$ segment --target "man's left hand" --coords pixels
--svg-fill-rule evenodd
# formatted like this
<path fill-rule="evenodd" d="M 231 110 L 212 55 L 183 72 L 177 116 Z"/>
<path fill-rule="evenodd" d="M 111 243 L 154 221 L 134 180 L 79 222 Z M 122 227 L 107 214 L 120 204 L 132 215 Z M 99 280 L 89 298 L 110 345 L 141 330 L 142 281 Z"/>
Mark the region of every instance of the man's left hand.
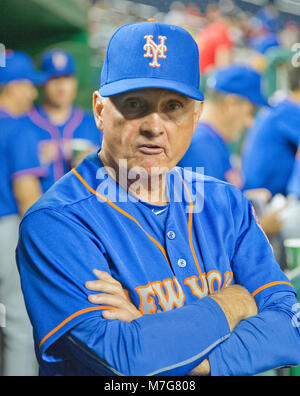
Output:
<path fill-rule="evenodd" d="M 142 316 L 141 312 L 130 302 L 125 293 L 120 282 L 116 281 L 111 275 L 106 272 L 94 270 L 95 274 L 100 280 L 87 282 L 85 285 L 87 289 L 92 291 L 101 292 L 100 294 L 93 294 L 88 297 L 89 301 L 94 304 L 101 304 L 109 305 L 115 308 L 114 310 L 103 311 L 102 315 L 105 319 L 127 321 L 125 322 L 130 322 Z M 190 375 L 197 375 L 201 376 L 210 374 L 210 365 L 208 359 L 205 360 L 191 372 Z"/>
<path fill-rule="evenodd" d="M 105 319 L 115 320 L 119 320 L 129 322 L 142 316 L 141 312 L 130 302 L 126 295 L 125 291 L 123 289 L 121 284 L 116 280 L 108 273 L 102 271 L 94 270 L 94 274 L 99 278 L 99 280 L 87 282 L 85 285 L 87 289 L 92 291 L 101 292 L 100 294 L 95 294 L 89 295 L 88 299 L 91 303 L 99 305 L 100 304 L 108 305 L 113 307 L 116 309 L 104 311 L 103 310 L 102 315 Z"/>

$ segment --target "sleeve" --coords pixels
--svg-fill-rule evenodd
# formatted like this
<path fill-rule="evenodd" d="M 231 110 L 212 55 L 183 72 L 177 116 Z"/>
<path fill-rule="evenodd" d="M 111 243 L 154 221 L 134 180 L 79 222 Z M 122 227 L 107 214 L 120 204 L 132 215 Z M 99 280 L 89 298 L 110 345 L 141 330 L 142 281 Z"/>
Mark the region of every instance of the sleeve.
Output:
<path fill-rule="evenodd" d="M 234 277 L 237 283 L 244 286 L 252 295 L 256 300 L 257 304 L 263 298 L 278 291 L 287 291 L 295 293 L 293 286 L 280 268 L 274 257 L 273 250 L 259 222 L 253 206 L 244 195 L 238 192 L 239 197 L 233 209 L 232 215 L 234 219 L 236 228 L 236 238 L 235 249 L 232 261 L 232 265 Z"/>
<path fill-rule="evenodd" d="M 9 166 L 12 180 L 16 179 L 23 176 L 31 175 L 39 177 L 47 176 L 47 168 L 41 164 L 39 156 L 39 141 L 34 131 L 27 127 L 26 126 L 26 120 L 23 125 L 25 125 L 24 129 L 15 133 L 11 135 L 8 147 L 8 157 L 10 161 Z"/>
<path fill-rule="evenodd" d="M 260 300 L 258 315 L 249 319 L 243 321 L 239 324 L 231 335 L 230 338 L 213 350 L 209 355 L 212 376 L 249 376 L 264 372 L 268 370 L 288 365 L 300 365 L 300 340 L 299 305 L 293 293 L 289 292 L 277 292 Z"/>
<path fill-rule="evenodd" d="M 244 214 L 238 228 L 238 236 L 235 253 L 233 259 L 233 272 L 236 283 L 246 287 L 255 299 L 258 306 L 258 315 L 247 320 L 242 321 L 231 334 L 230 338 L 211 352 L 209 358 L 213 375 L 226 375 L 230 376 L 249 375 L 254 375 L 264 371 L 286 365 L 300 365 L 300 323 L 297 327 L 294 322 L 295 313 L 298 309 L 295 290 L 274 259 L 272 249 L 257 219 L 252 205 L 243 197 Z M 235 209 L 235 219 L 242 217 L 237 213 L 239 205 Z"/>
<path fill-rule="evenodd" d="M 101 244 L 91 231 L 76 220 L 54 210 L 48 209 L 40 209 L 35 212 L 30 212 L 23 220 L 20 230 L 20 237 L 17 249 L 17 261 L 26 305 L 34 330 L 37 347 L 41 359 L 46 362 L 56 362 L 58 358 L 56 354 L 51 354 L 51 347 L 69 333 L 77 343 L 76 351 L 81 345 L 85 355 L 85 360 L 90 361 L 86 356 L 92 356 L 92 363 L 97 373 L 101 374 L 109 372 L 118 375 L 174 374 L 179 375 L 187 374 L 203 360 L 212 349 L 231 334 L 226 317 L 217 303 L 208 297 L 198 302 L 173 311 L 158 314 L 146 315 L 130 323 L 118 321 L 108 321 L 102 317 L 101 310 L 111 307 L 92 305 L 88 300 L 89 291 L 85 288 L 85 281 L 96 279 L 92 271 L 95 268 L 109 272 L 108 262 Z"/>

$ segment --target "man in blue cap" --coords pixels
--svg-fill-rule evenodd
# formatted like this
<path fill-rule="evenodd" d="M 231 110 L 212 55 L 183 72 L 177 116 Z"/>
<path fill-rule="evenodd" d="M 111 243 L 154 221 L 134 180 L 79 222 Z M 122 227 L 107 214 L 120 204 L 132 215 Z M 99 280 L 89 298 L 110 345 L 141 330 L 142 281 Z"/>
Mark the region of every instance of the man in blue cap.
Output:
<path fill-rule="evenodd" d="M 240 139 L 244 130 L 250 128 L 254 121 L 255 110 L 259 107 L 267 107 L 268 103 L 262 92 L 262 80 L 260 74 L 250 67 L 245 65 L 234 65 L 218 70 L 208 81 L 204 110 L 188 151 L 177 165 L 184 167 L 190 167 L 195 172 L 203 167 L 205 174 L 230 183 L 244 191 L 245 178 L 239 168 L 235 165 L 228 145 Z M 268 236 L 276 235 L 280 230 L 282 223 L 276 212 L 266 215 L 259 213 L 262 225 Z M 257 199 L 257 195 L 253 190 L 250 195 Z M 268 200 L 269 196 L 265 198 L 263 193 L 263 201 Z"/>
<path fill-rule="evenodd" d="M 22 133 L 23 115 L 29 111 L 37 95 L 37 91 L 33 84 L 41 84 L 44 80 L 44 76 L 36 71 L 29 56 L 23 52 L 15 51 L 6 51 L 6 67 L 0 67 L 0 201 L 0 302 L 6 306 L 7 315 L 6 320 L 7 324 L 3 331 L 3 350 L 1 354 L 3 362 L 3 376 L 22 375 L 33 375 L 36 371 L 36 361 L 31 336 L 31 327 L 26 312 L 21 291 L 19 278 L 15 260 L 15 248 L 17 244 L 19 221 L 19 209 L 13 189 L 11 178 L 10 136 L 15 130 L 19 137 Z M 20 157 L 22 148 L 18 146 Z M 28 194 L 32 195 L 32 190 L 29 189 Z M 17 139 L 12 144 L 17 145 Z"/>
<path fill-rule="evenodd" d="M 294 289 L 275 261 L 272 250 L 258 222 L 252 206 L 240 190 L 227 183 L 190 172 L 175 166 L 188 148 L 202 110 L 203 95 L 199 90 L 200 77 L 197 45 L 188 32 L 176 26 L 158 23 L 153 21 L 124 25 L 111 37 L 102 71 L 100 92 L 94 92 L 94 114 L 98 128 L 104 131 L 102 149 L 92 154 L 51 188 L 26 214 L 21 225 L 17 256 L 25 300 L 34 329 L 34 336 L 41 375 L 135 375 L 185 375 L 191 372 L 208 375 L 250 375 L 283 365 L 300 363 L 300 328 L 294 325 L 296 297 Z"/>
<path fill-rule="evenodd" d="M 47 190 L 86 155 L 101 145 L 102 135 L 96 126 L 93 115 L 73 105 L 77 92 L 78 83 L 76 77 L 75 61 L 72 55 L 67 52 L 54 49 L 43 54 L 41 62 L 41 68 L 46 77 L 46 81 L 43 86 L 43 105 L 34 107 L 30 110 L 27 121 L 22 124 L 23 133 L 19 140 L 22 150 L 22 158 L 18 154 L 18 149 L 12 145 L 10 154 L 13 161 L 13 178 L 15 190 L 19 198 L 22 215 L 32 203 L 27 198 L 28 193 L 27 183 L 29 178 L 39 186 L 40 195 Z"/>
<path fill-rule="evenodd" d="M 300 119 L 300 67 L 290 67 L 288 75 L 290 89 L 286 98 L 274 107 L 260 114 L 255 123 L 248 133 L 245 143 L 242 158 L 242 166 L 246 181 L 245 188 L 249 189 L 256 188 L 265 188 L 269 190 L 273 196 L 277 194 L 288 195 L 288 184 L 294 168 L 295 158 L 300 141 L 300 131 L 299 127 Z"/>
<path fill-rule="evenodd" d="M 244 182 L 243 177 L 231 162 L 231 154 L 228 146 L 239 139 L 243 131 L 251 126 L 253 122 L 255 110 L 257 106 L 266 106 L 267 102 L 262 93 L 261 78 L 259 74 L 250 67 L 241 65 L 234 65 L 218 70 L 208 81 L 208 85 L 204 110 L 188 151 L 180 161 L 178 166 L 187 167 L 191 167 L 193 171 L 197 171 L 196 167 L 204 167 L 205 174 L 233 184 L 242 189 Z"/>

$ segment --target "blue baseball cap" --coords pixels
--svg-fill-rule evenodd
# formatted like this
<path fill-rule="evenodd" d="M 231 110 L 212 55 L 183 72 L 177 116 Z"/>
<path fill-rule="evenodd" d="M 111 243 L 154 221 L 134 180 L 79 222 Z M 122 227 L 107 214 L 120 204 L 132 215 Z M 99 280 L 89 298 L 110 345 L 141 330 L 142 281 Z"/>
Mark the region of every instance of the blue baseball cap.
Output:
<path fill-rule="evenodd" d="M 159 88 L 172 90 L 197 100 L 201 101 L 205 98 L 200 90 L 199 54 L 196 42 L 188 32 L 180 27 L 161 23 L 152 20 L 150 21 L 125 25 L 118 29 L 112 37 L 108 45 L 105 61 L 102 69 L 100 94 L 104 97 L 112 96 L 132 90 L 148 88 Z"/>
<path fill-rule="evenodd" d="M 264 55 L 271 48 L 276 48 L 280 47 L 280 43 L 279 40 L 278 35 L 270 33 L 262 37 L 257 38 L 253 40 L 250 42 L 250 46 L 255 50 L 260 53 Z"/>
<path fill-rule="evenodd" d="M 54 49 L 45 52 L 42 56 L 41 61 L 41 70 L 47 74 L 47 81 L 54 78 L 65 76 L 74 76 L 76 72 L 76 68 L 75 61 L 74 57 L 69 53 L 65 51 L 58 49 Z"/>
<path fill-rule="evenodd" d="M 20 51 L 16 51 L 8 50 L 6 53 L 6 67 L 0 67 L 0 84 L 4 85 L 14 81 L 28 80 L 37 85 L 43 84 L 45 82 L 46 78 L 45 74 L 39 72 L 35 69 L 32 61 L 29 55 L 25 53 Z"/>
<path fill-rule="evenodd" d="M 233 65 L 217 70 L 214 75 L 209 78 L 207 82 L 207 87 L 215 91 L 221 92 L 229 94 L 234 94 L 242 97 L 248 100 L 256 106 L 269 106 L 267 101 L 262 92 L 262 82 L 261 75 L 249 66 L 241 65 Z"/>

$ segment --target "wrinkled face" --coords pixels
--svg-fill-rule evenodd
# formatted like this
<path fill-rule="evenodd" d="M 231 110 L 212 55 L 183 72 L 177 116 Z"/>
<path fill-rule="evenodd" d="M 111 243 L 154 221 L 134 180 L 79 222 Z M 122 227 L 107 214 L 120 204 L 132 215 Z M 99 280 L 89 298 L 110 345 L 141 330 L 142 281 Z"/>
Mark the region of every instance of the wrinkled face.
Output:
<path fill-rule="evenodd" d="M 44 87 L 44 91 L 45 101 L 56 107 L 63 107 L 70 106 L 74 100 L 76 96 L 77 92 L 77 81 L 75 77 L 69 76 L 60 77 L 54 78 L 50 80 L 46 83 Z"/>
<path fill-rule="evenodd" d="M 97 125 L 104 133 L 101 156 L 105 159 L 105 165 L 117 169 L 119 160 L 126 159 L 128 169 L 142 167 L 149 175 L 156 168 L 171 170 L 178 162 L 186 152 L 190 143 L 202 110 L 202 103 L 196 108 L 194 100 L 173 91 L 162 89 L 142 89 L 122 94 L 109 98 L 102 102 L 97 91 L 94 95 L 94 112 Z M 166 172 L 157 169 L 154 173 L 159 174 Z"/>
<path fill-rule="evenodd" d="M 28 80 L 21 80 L 15 81 L 10 83 L 8 87 L 9 93 L 14 99 L 16 106 L 17 111 L 20 115 L 30 110 L 32 106 L 34 101 L 37 97 L 38 93 L 33 83 Z"/>

